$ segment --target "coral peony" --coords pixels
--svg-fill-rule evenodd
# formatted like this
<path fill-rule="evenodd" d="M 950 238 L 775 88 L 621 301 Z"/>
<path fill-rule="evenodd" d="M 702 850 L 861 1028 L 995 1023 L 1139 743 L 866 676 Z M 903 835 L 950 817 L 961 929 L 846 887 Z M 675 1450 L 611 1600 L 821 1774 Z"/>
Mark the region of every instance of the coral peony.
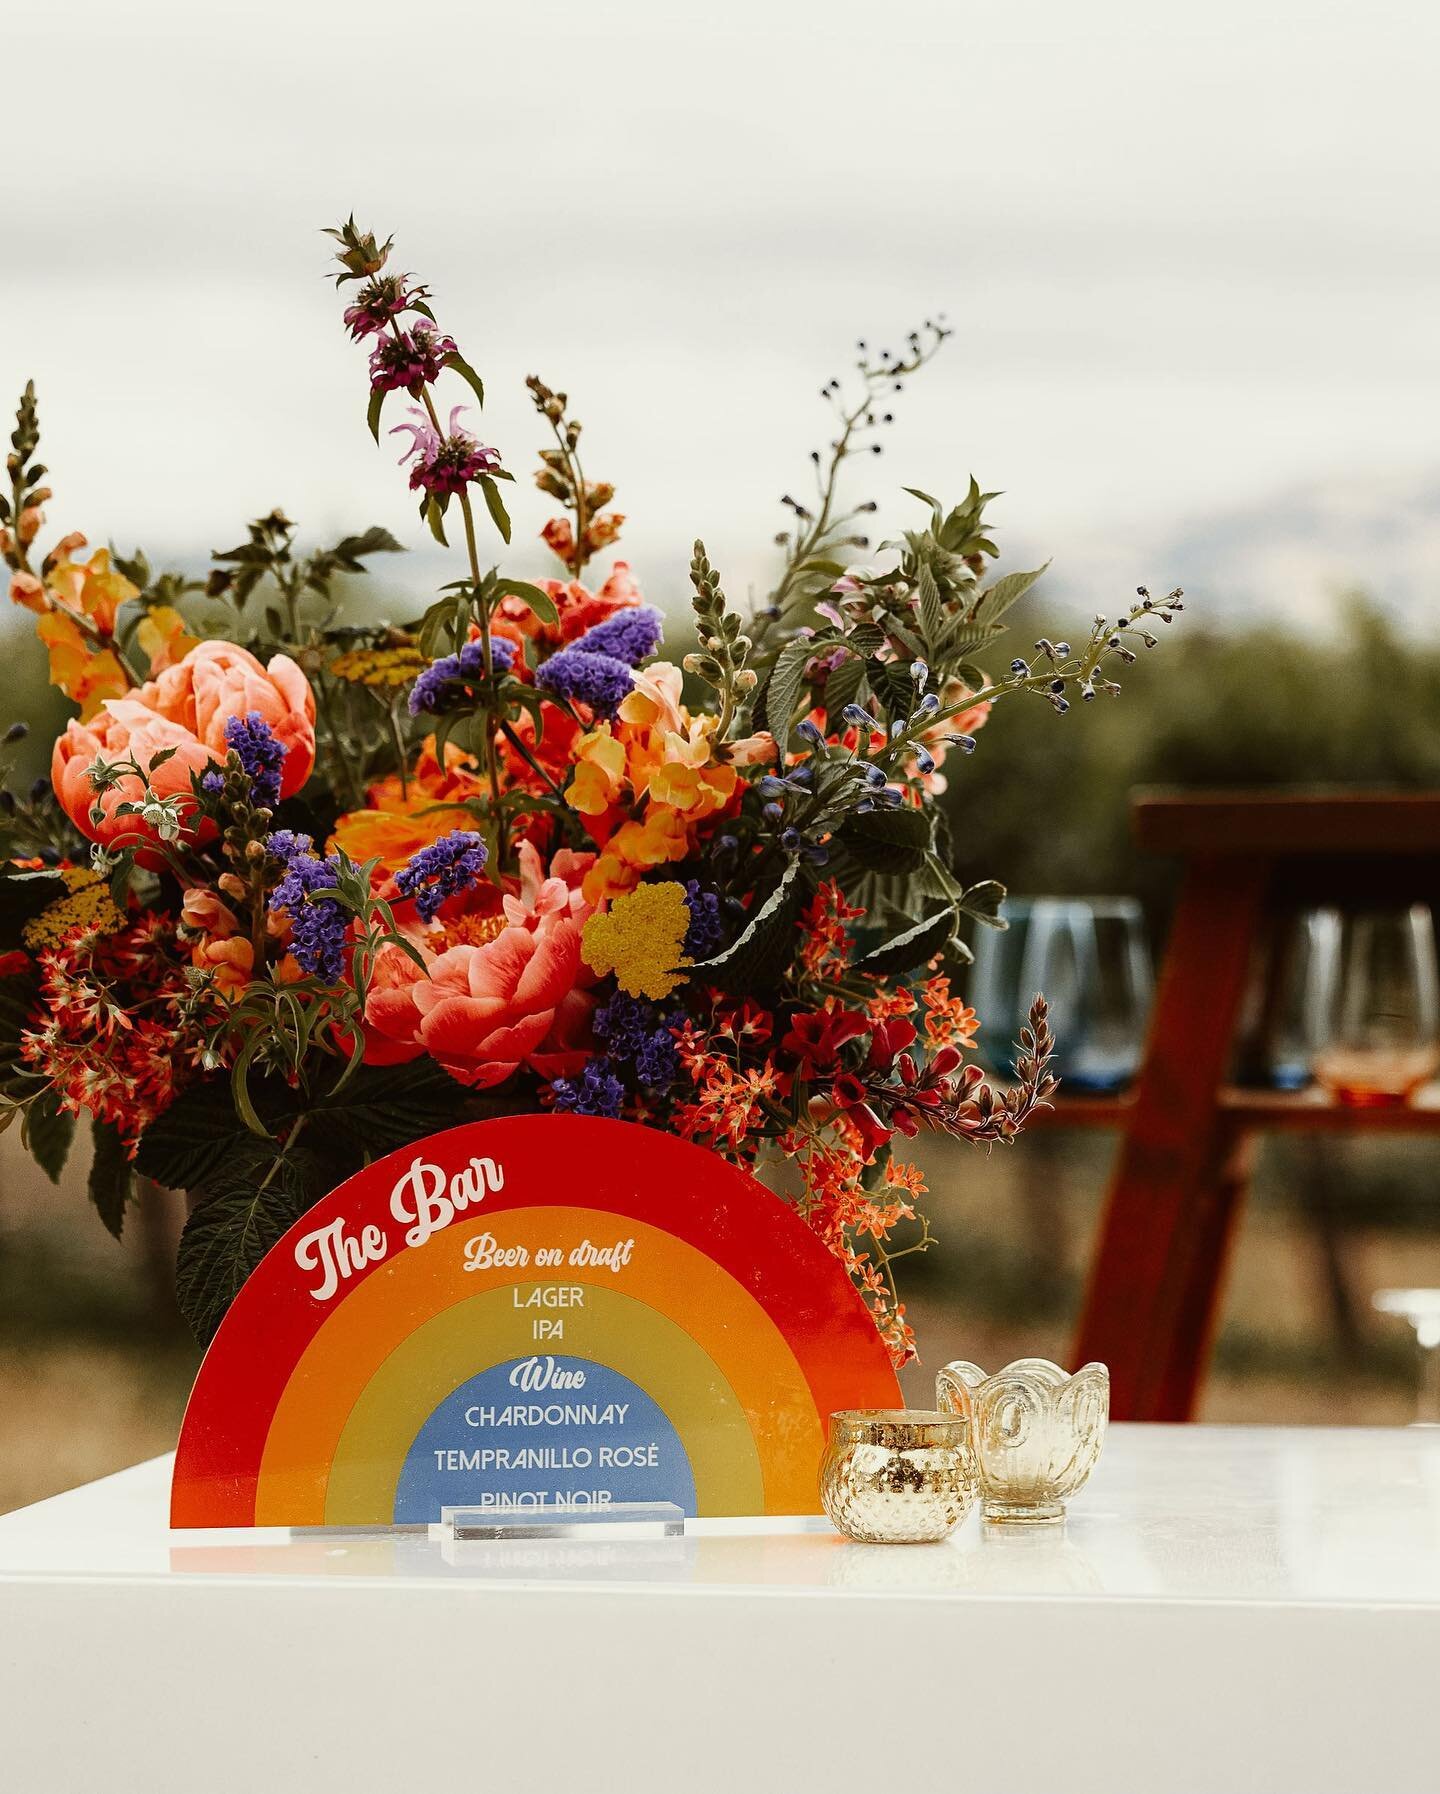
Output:
<path fill-rule="evenodd" d="M 266 667 L 244 649 L 225 642 L 207 641 L 192 649 L 181 661 L 125 697 L 108 699 L 88 724 L 72 720 L 54 747 L 51 772 L 57 798 L 74 824 L 88 837 L 112 848 L 154 841 L 157 831 L 140 816 L 116 816 L 120 803 L 144 799 L 140 778 L 128 773 L 98 796 L 102 819 L 92 822 L 90 812 L 97 799 L 88 774 L 98 758 L 108 763 L 133 759 L 144 767 L 163 749 L 175 748 L 174 754 L 150 774 L 151 793 L 160 798 L 179 798 L 182 816 L 193 808 L 190 776 L 227 757 L 226 723 L 256 712 L 287 751 L 281 772 L 281 794 L 286 797 L 300 788 L 314 764 L 314 698 L 302 670 L 285 655 L 276 655 Z"/>
<path fill-rule="evenodd" d="M 501 1083 L 524 1063 L 546 1078 L 576 1074 L 594 1049 L 589 1025 L 595 1001 L 581 986 L 588 978 L 580 957 L 580 930 L 565 912 L 539 916 L 534 930 L 511 924 L 485 943 L 455 945 L 434 959 L 423 973 L 396 947 L 381 950 L 366 1007 L 367 1061 L 392 1064 L 428 1053 L 462 1084 L 483 1089 Z"/>

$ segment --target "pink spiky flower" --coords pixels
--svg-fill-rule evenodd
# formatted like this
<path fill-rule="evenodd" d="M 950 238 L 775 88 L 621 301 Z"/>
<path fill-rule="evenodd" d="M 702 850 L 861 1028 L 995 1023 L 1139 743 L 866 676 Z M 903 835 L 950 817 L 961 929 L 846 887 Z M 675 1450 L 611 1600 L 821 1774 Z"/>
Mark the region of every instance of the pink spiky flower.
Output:
<path fill-rule="evenodd" d="M 343 322 L 355 341 L 380 333 L 395 319 L 429 297 L 428 289 L 422 284 L 409 285 L 412 278 L 409 274 L 380 274 L 366 283 L 350 306 L 343 312 Z"/>
<path fill-rule="evenodd" d="M 481 445 L 475 437 L 457 425 L 457 418 L 469 408 L 459 404 L 452 409 L 445 436 L 438 433 L 423 410 L 413 406 L 408 409 L 419 422 L 398 424 L 389 433 L 410 432 L 412 445 L 401 457 L 401 464 L 414 458 L 408 481 L 412 490 L 423 490 L 432 497 L 445 500 L 462 492 L 469 484 L 500 469 L 499 450 Z"/>
<path fill-rule="evenodd" d="M 427 322 L 418 321 L 406 329 L 380 338 L 371 352 L 369 367 L 372 392 L 386 392 L 403 388 L 417 395 L 422 385 L 435 382 L 439 377 L 446 356 L 457 353 L 455 341 Z"/>

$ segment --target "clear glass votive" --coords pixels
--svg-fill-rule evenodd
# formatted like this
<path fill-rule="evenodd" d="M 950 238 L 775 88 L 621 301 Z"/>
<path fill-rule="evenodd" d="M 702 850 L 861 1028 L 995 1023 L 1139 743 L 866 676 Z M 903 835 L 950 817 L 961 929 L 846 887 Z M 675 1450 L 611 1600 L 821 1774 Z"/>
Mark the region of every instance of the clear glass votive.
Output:
<path fill-rule="evenodd" d="M 850 1410 L 831 1414 L 829 1442 L 820 1467 L 820 1495 L 826 1514 L 839 1531 L 856 1542 L 871 1544 L 934 1542 L 945 1538 L 969 1511 L 975 1499 L 976 1479 L 968 1416 L 962 1413 L 918 1410 Z"/>
<path fill-rule="evenodd" d="M 1066 1501 L 1086 1483 L 1100 1455 L 1109 1414 L 1109 1372 L 1103 1364 L 1089 1363 L 1071 1376 L 1050 1360 L 1021 1359 L 992 1376 L 965 1360 L 944 1366 L 937 1379 L 937 1406 L 969 1417 L 984 1519 L 988 1522 L 1030 1525 L 1063 1521 Z"/>

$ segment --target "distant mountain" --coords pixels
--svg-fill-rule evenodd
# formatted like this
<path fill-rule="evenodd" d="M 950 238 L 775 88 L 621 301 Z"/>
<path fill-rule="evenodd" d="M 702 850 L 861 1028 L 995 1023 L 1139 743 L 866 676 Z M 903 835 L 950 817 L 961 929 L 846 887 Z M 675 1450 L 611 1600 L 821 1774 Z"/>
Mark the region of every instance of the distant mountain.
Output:
<path fill-rule="evenodd" d="M 1147 537 L 1143 530 L 1114 530 L 1092 545 L 1071 538 L 1056 559 L 1054 576 L 1047 582 L 1052 596 L 1082 602 L 1087 610 L 1113 611 L 1141 581 L 1157 592 L 1179 584 L 1193 600 L 1197 618 L 1228 625 L 1259 618 L 1284 621 L 1320 633 L 1332 627 L 1343 595 L 1360 588 L 1399 623 L 1430 635 L 1440 627 L 1440 470 L 1402 478 L 1320 481 L 1294 487 L 1248 505 L 1201 514 L 1179 525 L 1161 526 Z"/>

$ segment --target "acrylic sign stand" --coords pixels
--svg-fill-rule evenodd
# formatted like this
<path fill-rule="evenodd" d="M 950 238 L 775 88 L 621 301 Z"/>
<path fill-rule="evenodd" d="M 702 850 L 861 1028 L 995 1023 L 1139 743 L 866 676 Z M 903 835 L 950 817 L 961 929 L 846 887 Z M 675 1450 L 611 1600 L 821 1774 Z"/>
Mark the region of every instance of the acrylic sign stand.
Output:
<path fill-rule="evenodd" d="M 814 1514 L 827 1415 L 839 1408 L 900 1406 L 897 1380 L 864 1306 L 838 1263 L 795 1213 L 748 1174 L 700 1148 L 649 1128 L 592 1118 L 529 1115 L 475 1123 L 433 1136 L 364 1168 L 304 1215 L 256 1267 L 217 1332 L 197 1377 L 179 1442 L 171 1494 L 174 1527 L 276 1526 L 357 1528 L 438 1524 L 444 1510 L 463 1510 L 467 1523 L 573 1518 L 577 1509 L 664 1503 L 688 1515 Z"/>

